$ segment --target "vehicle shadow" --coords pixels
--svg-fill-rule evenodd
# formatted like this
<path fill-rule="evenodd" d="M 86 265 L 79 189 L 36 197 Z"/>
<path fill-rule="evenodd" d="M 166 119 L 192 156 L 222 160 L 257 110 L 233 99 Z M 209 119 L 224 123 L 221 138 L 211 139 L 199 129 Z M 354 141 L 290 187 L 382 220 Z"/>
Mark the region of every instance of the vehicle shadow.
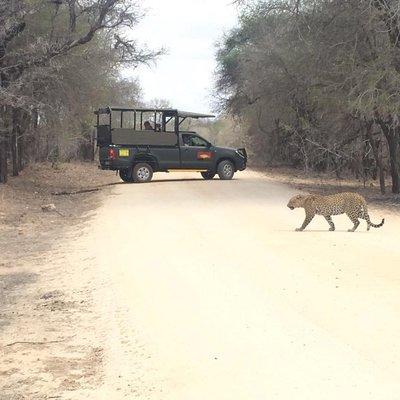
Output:
<path fill-rule="evenodd" d="M 152 179 L 152 181 L 148 183 L 150 183 L 171 182 L 190 182 L 194 181 L 208 183 L 221 181 L 222 180 L 217 178 L 215 179 L 208 180 L 201 178 L 168 178 L 166 179 Z M 238 181 L 239 179 L 234 178 L 230 180 L 228 181 Z"/>
<path fill-rule="evenodd" d="M 202 181 L 207 182 L 203 179 L 199 178 L 190 178 L 186 179 L 179 178 L 175 179 L 153 179 L 149 182 L 145 183 L 148 184 L 156 183 L 171 182 L 179 182 Z M 117 185 L 129 185 L 141 184 L 143 183 L 127 182 L 120 181 L 122 182 L 117 182 L 109 183 L 97 186 L 96 187 L 96 188 L 100 188 Z"/>
<path fill-rule="evenodd" d="M 149 183 L 154 183 L 173 182 L 190 182 L 194 181 L 203 182 L 209 182 L 213 180 L 210 180 L 208 181 L 201 178 L 185 178 L 187 179 L 181 178 L 170 178 L 166 179 L 154 179 Z"/>
<path fill-rule="evenodd" d="M 145 183 L 146 184 L 160 183 L 169 182 L 195 182 L 193 181 L 208 183 L 215 181 L 216 182 L 220 181 L 220 179 L 210 180 L 206 180 L 202 178 L 169 178 L 167 179 L 153 179 L 149 182 Z M 114 183 L 110 183 L 98 186 L 96 187 L 98 188 L 116 185 L 135 185 L 135 183 L 133 182 L 112 182 Z M 237 179 L 232 179 L 229 181 L 237 181 Z"/>

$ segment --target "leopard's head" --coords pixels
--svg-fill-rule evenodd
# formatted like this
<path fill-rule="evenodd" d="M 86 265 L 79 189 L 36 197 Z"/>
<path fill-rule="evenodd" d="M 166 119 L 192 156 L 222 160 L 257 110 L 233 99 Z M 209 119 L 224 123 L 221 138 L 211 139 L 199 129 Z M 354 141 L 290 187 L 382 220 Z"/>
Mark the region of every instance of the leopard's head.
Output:
<path fill-rule="evenodd" d="M 296 208 L 299 208 L 304 207 L 304 203 L 307 197 L 308 196 L 302 195 L 296 195 L 290 199 L 287 205 L 287 207 L 291 209 L 292 210 Z"/>

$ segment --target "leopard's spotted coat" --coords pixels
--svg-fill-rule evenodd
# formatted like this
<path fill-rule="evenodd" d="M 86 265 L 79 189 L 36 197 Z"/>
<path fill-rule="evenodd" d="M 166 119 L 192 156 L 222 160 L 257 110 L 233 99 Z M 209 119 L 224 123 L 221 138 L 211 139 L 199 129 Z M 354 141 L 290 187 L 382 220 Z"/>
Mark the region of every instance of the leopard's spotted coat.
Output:
<path fill-rule="evenodd" d="M 384 223 L 384 218 L 380 224 L 373 224 L 370 220 L 366 201 L 361 195 L 354 193 L 339 193 L 337 194 L 324 196 L 318 195 L 298 195 L 291 198 L 287 206 L 291 209 L 298 208 L 304 208 L 306 215 L 305 219 L 301 227 L 296 229 L 296 231 L 303 231 L 311 221 L 315 215 L 323 215 L 329 224 L 330 226 L 330 231 L 335 231 L 335 226 L 332 220 L 331 216 L 345 213 L 355 225 L 349 231 L 354 232 L 360 224 L 359 218 L 367 220 L 367 230 L 369 230 L 371 226 L 376 228 L 381 227 Z"/>

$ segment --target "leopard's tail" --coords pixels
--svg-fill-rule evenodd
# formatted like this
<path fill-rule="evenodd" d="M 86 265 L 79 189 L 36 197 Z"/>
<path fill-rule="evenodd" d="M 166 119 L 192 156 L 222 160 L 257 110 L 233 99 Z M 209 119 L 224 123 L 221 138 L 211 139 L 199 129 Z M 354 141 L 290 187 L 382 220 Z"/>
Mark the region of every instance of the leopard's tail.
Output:
<path fill-rule="evenodd" d="M 369 216 L 368 211 L 367 205 L 368 204 L 364 203 L 362 209 L 363 207 L 363 217 L 366 221 L 368 225 L 368 228 L 367 228 L 369 231 L 370 226 L 377 228 L 381 227 L 384 225 L 385 219 L 383 218 L 381 222 L 382 223 L 376 224 L 372 223 Z"/>
<path fill-rule="evenodd" d="M 376 224 L 372 223 L 370 220 L 368 215 L 367 214 L 367 219 L 366 219 L 368 224 L 373 227 L 376 228 L 382 227 L 384 225 L 385 219 L 383 218 L 381 222 L 382 223 Z"/>

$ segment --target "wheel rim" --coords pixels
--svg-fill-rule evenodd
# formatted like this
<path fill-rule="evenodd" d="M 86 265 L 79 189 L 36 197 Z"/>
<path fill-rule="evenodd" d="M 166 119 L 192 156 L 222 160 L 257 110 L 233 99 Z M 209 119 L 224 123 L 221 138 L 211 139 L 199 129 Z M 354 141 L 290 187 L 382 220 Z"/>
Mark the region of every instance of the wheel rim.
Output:
<path fill-rule="evenodd" d="M 233 169 L 231 165 L 227 163 L 227 164 L 224 165 L 223 170 L 223 174 L 228 177 L 232 175 Z"/>
<path fill-rule="evenodd" d="M 143 181 L 148 179 L 150 175 L 150 172 L 148 168 L 146 167 L 140 167 L 137 172 L 137 176 L 139 180 Z"/>

